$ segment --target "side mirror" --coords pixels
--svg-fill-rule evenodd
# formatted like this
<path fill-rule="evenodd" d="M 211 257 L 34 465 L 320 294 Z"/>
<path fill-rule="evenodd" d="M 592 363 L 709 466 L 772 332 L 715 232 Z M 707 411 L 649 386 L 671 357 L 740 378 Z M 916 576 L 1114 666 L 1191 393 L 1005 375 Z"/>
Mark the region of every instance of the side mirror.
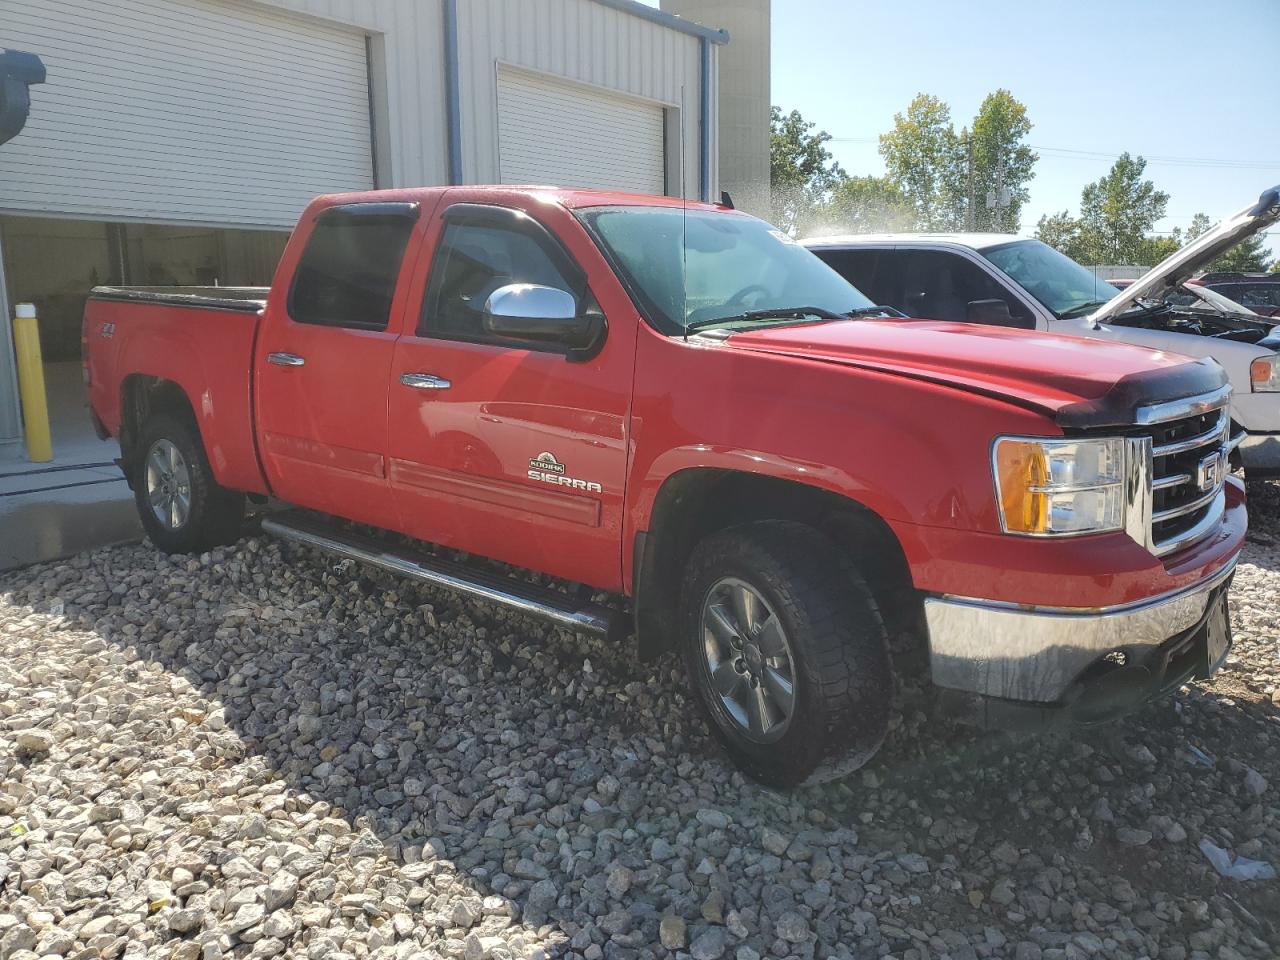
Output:
<path fill-rule="evenodd" d="M 1011 327 L 1018 325 L 1012 315 L 1007 301 L 998 298 L 977 300 L 968 302 L 966 320 L 970 323 Z"/>
<path fill-rule="evenodd" d="M 576 298 L 565 290 L 536 284 L 517 283 L 503 286 L 491 293 L 484 306 L 483 325 L 487 333 L 506 338 L 560 344 L 570 349 L 570 359 L 586 359 L 579 353 L 591 350 L 600 339 L 604 329 L 604 317 L 598 313 L 580 313 Z"/>

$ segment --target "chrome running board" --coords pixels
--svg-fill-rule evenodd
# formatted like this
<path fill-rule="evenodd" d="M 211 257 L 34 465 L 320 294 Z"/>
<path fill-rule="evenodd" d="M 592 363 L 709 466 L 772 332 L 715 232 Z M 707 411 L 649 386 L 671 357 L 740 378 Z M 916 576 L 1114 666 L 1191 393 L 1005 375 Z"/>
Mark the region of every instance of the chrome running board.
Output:
<path fill-rule="evenodd" d="M 477 599 L 499 604 L 532 617 L 548 621 L 567 629 L 598 635 L 619 635 L 629 621 L 620 611 L 594 603 L 583 603 L 568 594 L 396 545 L 383 543 L 312 516 L 290 512 L 262 518 L 261 527 L 263 532 L 435 586 L 447 588 Z"/>

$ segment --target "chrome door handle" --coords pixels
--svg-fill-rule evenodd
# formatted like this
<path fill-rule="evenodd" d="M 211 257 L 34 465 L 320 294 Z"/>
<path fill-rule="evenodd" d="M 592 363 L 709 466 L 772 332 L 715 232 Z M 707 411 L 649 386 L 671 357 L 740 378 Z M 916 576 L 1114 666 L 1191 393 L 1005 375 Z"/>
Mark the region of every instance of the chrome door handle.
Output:
<path fill-rule="evenodd" d="M 305 359 L 295 354 L 284 352 L 273 352 L 266 355 L 267 362 L 276 365 L 290 367 L 302 367 L 305 363 Z"/>
<path fill-rule="evenodd" d="M 420 373 L 407 373 L 400 376 L 401 384 L 415 389 L 432 390 L 442 390 L 451 388 L 451 381 L 430 374 Z"/>

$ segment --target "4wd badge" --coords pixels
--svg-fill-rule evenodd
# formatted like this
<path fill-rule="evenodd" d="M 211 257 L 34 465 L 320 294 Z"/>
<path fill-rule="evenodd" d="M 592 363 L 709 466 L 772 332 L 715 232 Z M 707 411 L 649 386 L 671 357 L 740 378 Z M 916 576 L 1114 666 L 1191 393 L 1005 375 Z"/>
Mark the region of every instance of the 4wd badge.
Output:
<path fill-rule="evenodd" d="M 565 467 L 551 452 L 542 452 L 536 457 L 529 460 L 528 479 L 592 493 L 603 493 L 600 483 L 565 476 Z"/>

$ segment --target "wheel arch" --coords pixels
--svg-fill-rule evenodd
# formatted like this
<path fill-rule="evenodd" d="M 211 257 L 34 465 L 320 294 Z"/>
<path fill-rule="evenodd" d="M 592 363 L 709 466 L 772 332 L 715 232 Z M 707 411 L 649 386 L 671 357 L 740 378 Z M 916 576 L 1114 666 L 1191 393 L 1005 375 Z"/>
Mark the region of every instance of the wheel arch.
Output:
<path fill-rule="evenodd" d="M 922 611 L 902 546 L 885 519 L 860 502 L 813 485 L 789 479 L 723 468 L 689 467 L 667 477 L 656 494 L 646 531 L 637 533 L 634 543 L 632 600 L 636 641 L 641 659 L 652 660 L 673 647 L 678 629 L 675 616 L 684 566 L 694 546 L 706 536 L 729 527 L 761 520 L 789 520 L 806 524 L 827 536 L 860 571 L 880 599 L 891 635 L 917 633 Z"/>
<path fill-rule="evenodd" d="M 132 469 L 143 452 L 137 447 L 143 426 L 149 418 L 160 413 L 174 413 L 189 420 L 204 444 L 204 439 L 198 423 L 194 407 L 184 388 L 176 381 L 153 375 L 134 373 L 123 378 L 120 389 L 121 417 L 119 440 L 126 476 L 132 486 L 134 477 Z M 206 457 L 209 452 L 206 444 Z"/>

